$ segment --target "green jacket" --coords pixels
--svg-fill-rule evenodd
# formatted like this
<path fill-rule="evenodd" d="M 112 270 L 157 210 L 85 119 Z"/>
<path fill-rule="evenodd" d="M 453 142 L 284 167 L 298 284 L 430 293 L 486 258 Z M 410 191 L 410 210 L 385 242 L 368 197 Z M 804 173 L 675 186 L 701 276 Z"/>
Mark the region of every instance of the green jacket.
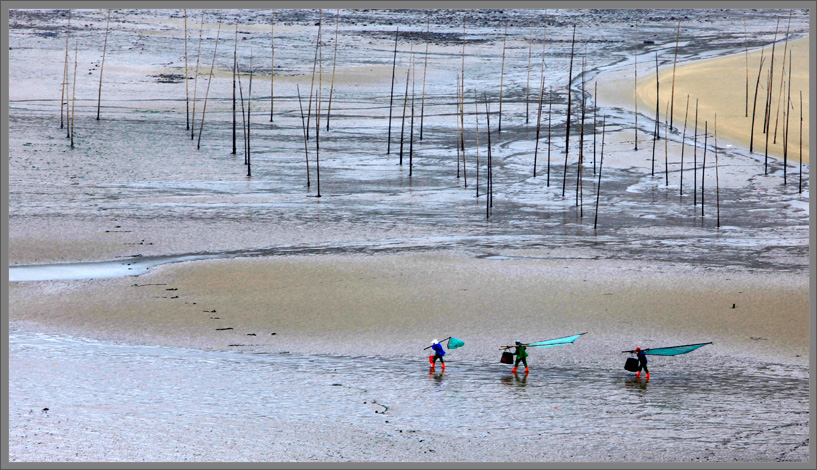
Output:
<path fill-rule="evenodd" d="M 529 355 L 526 351 L 526 346 L 516 346 L 516 351 L 513 353 L 519 358 L 525 358 Z"/>

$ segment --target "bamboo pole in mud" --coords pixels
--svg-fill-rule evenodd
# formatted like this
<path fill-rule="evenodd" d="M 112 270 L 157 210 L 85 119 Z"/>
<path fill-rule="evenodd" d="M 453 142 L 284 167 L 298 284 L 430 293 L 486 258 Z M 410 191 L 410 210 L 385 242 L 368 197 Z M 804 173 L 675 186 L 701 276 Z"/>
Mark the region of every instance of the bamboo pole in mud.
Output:
<path fill-rule="evenodd" d="M 671 97 L 669 115 L 669 127 L 674 129 L 673 125 L 674 103 L 674 91 L 676 72 L 678 49 L 680 33 L 680 26 L 681 20 L 679 17 L 677 29 L 675 50 L 674 54 L 673 67 L 673 72 Z"/>
<path fill-rule="evenodd" d="M 598 229 L 597 228 L 599 207 L 600 191 L 601 177 L 602 173 L 603 161 L 603 155 L 604 141 L 606 125 L 606 117 L 603 117 L 603 122 L 602 141 L 600 157 L 598 176 L 597 192 L 596 207 L 594 221 L 594 230 Z"/>
<path fill-rule="evenodd" d="M 768 130 L 765 134 L 765 141 L 764 164 L 764 174 L 768 176 L 768 154 L 769 134 Z M 768 113 L 770 110 L 770 104 L 769 100 L 771 97 L 770 93 L 767 93 L 767 100 L 766 104 L 767 114 L 768 119 Z M 771 68 L 768 73 L 769 76 L 768 83 L 771 84 L 773 71 Z"/>
<path fill-rule="evenodd" d="M 802 159 L 802 147 L 803 125 L 803 118 L 802 95 L 802 89 L 800 92 L 800 132 L 799 136 L 800 140 L 799 145 L 799 180 L 798 193 L 802 193 L 802 166 L 803 168 Z"/>
<path fill-rule="evenodd" d="M 240 72 L 237 72 L 240 97 L 241 104 L 242 122 L 242 142 L 244 158 L 244 164 L 247 165 L 248 163 L 247 138 L 247 130 L 246 115 L 243 96 L 243 87 L 241 81 L 241 76 Z"/>
<path fill-rule="evenodd" d="M 307 115 L 307 140 L 309 137 L 310 124 L 311 116 L 313 89 L 314 90 L 315 73 L 318 60 L 318 54 L 320 46 L 321 37 L 322 19 L 322 10 L 319 10 L 319 26 L 317 35 L 316 40 L 315 55 L 313 63 L 313 67 L 311 84 L 310 91 L 310 98 Z"/>
<path fill-rule="evenodd" d="M 704 139 L 705 137 L 703 156 L 702 169 L 701 192 L 701 216 L 704 217 L 704 212 L 705 194 L 704 192 L 705 184 L 706 155 L 707 147 L 708 130 L 707 129 L 708 121 L 705 121 L 705 128 Z"/>
<path fill-rule="evenodd" d="M 540 84 L 538 105 L 537 124 L 536 141 L 534 159 L 533 177 L 536 176 L 539 138 L 541 125 L 541 117 L 544 86 L 545 49 L 546 45 L 546 22 L 543 31 L 543 39 L 542 62 L 540 77 Z M 548 155 L 547 184 L 549 187 L 549 164 L 550 158 Z M 547 19 L 547 10 L 545 18 Z M 548 138 L 550 140 L 550 134 Z"/>
<path fill-rule="evenodd" d="M 526 124 L 529 123 L 529 102 L 530 80 L 531 62 L 532 56 L 533 34 L 533 29 L 531 28 L 529 35 L 529 51 L 527 71 L 526 98 L 525 96 L 526 112 Z M 535 171 L 534 174 L 535 177 Z"/>
<path fill-rule="evenodd" d="M 753 104 L 753 112 L 751 124 L 750 135 L 750 155 L 753 150 L 753 143 L 754 129 L 756 113 L 757 98 L 759 87 L 759 81 L 761 76 L 763 65 L 765 59 L 763 56 L 763 48 L 762 51 L 759 68 Z"/>
<path fill-rule="evenodd" d="M 791 91 L 791 51 L 789 51 L 790 56 L 789 59 L 789 70 L 788 87 L 786 105 L 785 111 L 786 118 L 784 134 L 784 141 L 783 145 L 784 151 L 783 165 L 784 169 L 784 186 L 786 182 L 787 175 L 786 174 L 788 164 L 787 163 L 788 146 L 789 126 L 789 117 L 791 106 L 791 99 L 790 95 Z"/>
<path fill-rule="evenodd" d="M 63 77 L 61 96 L 60 125 L 60 129 L 65 128 L 64 115 L 67 115 L 67 111 L 63 110 L 65 106 L 66 108 L 68 99 L 67 94 L 68 67 L 69 53 L 69 45 L 70 27 L 71 11 L 69 8 L 68 13 L 68 25 L 66 29 L 66 45 L 65 49 Z"/>
<path fill-rule="evenodd" d="M 660 125 L 659 106 L 659 86 L 658 63 L 658 55 L 657 50 L 655 54 L 656 68 L 656 114 L 654 130 L 653 146 L 652 155 L 652 159 L 651 176 L 654 176 L 655 170 L 655 152 L 656 144 L 658 137 Z"/>
<path fill-rule="evenodd" d="M 597 111 L 598 107 L 597 94 L 597 80 L 594 83 L 594 106 L 593 129 L 593 169 L 594 175 L 596 172 L 596 153 L 597 131 Z"/>
<path fill-rule="evenodd" d="M 218 43 L 220 35 L 220 23 L 219 23 L 217 32 L 217 36 L 214 48 L 213 60 L 211 66 L 205 97 L 204 105 L 202 110 L 202 114 L 198 139 L 197 144 L 197 150 L 200 149 L 200 144 L 203 130 L 203 126 L 205 118 L 210 86 L 213 78 L 214 67 L 216 56 Z"/>
<path fill-rule="evenodd" d="M 790 29 L 791 17 L 792 10 L 790 9 L 790 13 L 786 33 L 786 37 L 784 46 L 783 61 L 781 72 L 781 76 L 779 90 L 777 111 L 776 109 L 775 128 L 773 138 L 773 144 L 776 144 L 776 141 L 781 102 L 784 83 L 785 72 L 786 64 L 786 56 L 789 34 Z M 787 105 L 788 107 L 788 100 Z"/>
<path fill-rule="evenodd" d="M 403 162 L 404 134 L 405 126 L 406 113 L 408 97 L 408 93 L 410 76 L 413 58 L 412 51 L 410 51 L 409 59 L 409 66 L 407 69 L 407 74 L 403 108 L 400 141 L 399 164 L 402 166 Z M 413 43 L 411 47 L 413 50 Z"/>
<path fill-rule="evenodd" d="M 296 83 L 296 88 L 301 116 L 302 124 L 302 128 L 304 140 L 304 145 L 306 166 L 307 176 L 307 188 L 311 187 L 310 186 L 310 177 L 309 166 L 308 151 L 306 135 L 306 126 L 305 121 L 299 88 L 299 87 Z"/>
<path fill-rule="evenodd" d="M 70 75 L 66 69 L 65 79 L 66 83 L 65 88 L 65 120 L 66 138 L 69 139 L 71 138 L 71 132 L 70 107 L 71 101 L 70 84 Z"/>
<path fill-rule="evenodd" d="M 670 103 L 668 103 L 665 112 L 665 172 L 665 187 L 668 187 L 668 136 L 669 126 L 668 115 L 671 114 L 670 108 Z"/>
<path fill-rule="evenodd" d="M 454 112 L 456 131 L 456 142 L 455 144 L 457 156 L 457 178 L 460 178 L 460 129 L 459 110 L 460 102 L 459 98 L 460 88 L 460 83 L 459 74 L 457 74 L 455 105 L 455 114 Z"/>
<path fill-rule="evenodd" d="M 464 124 L 464 96 L 465 94 L 464 81 L 461 86 L 460 103 L 460 122 L 462 150 L 462 169 L 464 185 L 467 189 L 467 175 L 466 156 L 464 144 L 465 139 L 464 130 L 465 129 Z"/>
<path fill-rule="evenodd" d="M 490 109 L 487 94 L 484 93 L 484 97 L 486 106 L 486 123 L 488 138 L 488 147 L 487 152 L 488 156 L 487 161 L 487 175 L 486 198 L 486 219 L 490 218 L 492 203 L 492 195 L 493 191 L 492 186 L 492 161 L 491 144 L 490 121 Z"/>
<path fill-rule="evenodd" d="M 634 115 L 635 119 L 634 132 L 635 147 L 634 150 L 638 151 L 638 136 L 637 132 L 638 126 L 637 121 L 638 113 L 637 106 L 638 102 L 637 97 L 637 60 L 638 38 L 638 25 L 636 21 L 635 28 L 635 36 L 634 59 L 634 97 L 635 111 Z"/>
<path fill-rule="evenodd" d="M 415 80 L 414 65 L 412 65 L 412 86 L 411 109 L 410 131 L 409 146 L 409 176 L 412 177 L 413 163 L 413 144 L 414 126 L 415 104 Z"/>
<path fill-rule="evenodd" d="M 251 52 L 250 67 L 250 73 L 248 90 L 247 109 L 247 176 L 251 178 L 251 103 L 252 81 L 253 76 L 252 59 L 252 54 Z"/>
<path fill-rule="evenodd" d="M 466 27 L 465 18 L 463 18 L 463 38 L 461 56 L 461 73 L 459 78 L 460 80 L 460 93 L 459 97 L 461 101 L 465 92 L 464 85 L 465 51 L 465 43 Z M 459 111 L 460 115 L 460 135 L 459 146 L 460 144 L 463 163 L 465 160 L 464 133 L 464 110 L 461 102 L 460 103 Z M 463 166 L 463 174 L 465 174 L 465 169 Z"/>
<path fill-rule="evenodd" d="M 73 88 L 71 102 L 70 132 L 71 140 L 71 148 L 74 149 L 75 123 L 76 90 L 77 73 L 78 59 L 78 41 L 75 45 L 74 73 L 73 84 L 72 83 Z"/>
<path fill-rule="evenodd" d="M 387 144 L 387 154 L 390 154 L 391 133 L 392 113 L 392 105 L 393 101 L 394 85 L 396 65 L 396 59 L 398 39 L 399 29 L 397 27 L 395 37 L 394 53 L 393 64 L 393 72 L 392 77 L 390 98 L 389 115 L 389 122 Z"/>
<path fill-rule="evenodd" d="M 748 50 L 748 35 L 746 25 L 746 12 L 744 9 L 743 13 L 744 33 L 745 55 L 745 74 L 746 78 L 745 83 L 745 117 L 748 117 L 748 105 L 749 85 Z"/>
<path fill-rule="evenodd" d="M 233 75 L 233 80 L 232 99 L 233 111 L 232 115 L 233 119 L 232 132 L 232 150 L 231 154 L 236 155 L 236 123 L 237 125 L 236 116 L 236 84 L 237 62 L 237 39 L 238 25 L 236 22 L 235 29 L 234 52 Z"/>
<path fill-rule="evenodd" d="M 575 35 L 576 25 L 573 26 L 573 37 L 571 47 L 570 65 L 569 70 L 567 88 L 568 101 L 567 106 L 567 114 L 565 134 L 565 161 L 563 177 L 562 197 L 564 198 L 565 194 L 566 182 L 567 165 L 569 150 L 570 121 L 571 113 L 571 89 L 570 91 L 572 76 L 572 71 L 575 42 Z"/>
<path fill-rule="evenodd" d="M 696 98 L 695 111 L 694 139 L 693 152 L 693 206 L 697 205 L 697 139 L 698 110 L 698 98 Z"/>
<path fill-rule="evenodd" d="M 275 9 L 273 9 L 271 13 L 271 55 L 270 84 L 270 122 L 274 121 L 273 113 L 274 111 L 274 59 L 275 57 L 274 40 Z"/>
<path fill-rule="evenodd" d="M 428 11 L 427 18 L 426 45 L 424 60 L 423 81 L 422 90 L 420 123 L 419 140 L 422 141 L 423 135 L 424 111 L 425 92 L 426 78 L 428 59 L 429 38 L 430 30 L 430 11 Z"/>
<path fill-rule="evenodd" d="M 108 33 L 109 33 L 109 24 L 111 11 L 109 8 L 107 17 L 105 37 L 104 41 L 102 61 L 101 61 L 99 82 L 98 93 L 98 100 L 97 115 L 96 120 L 100 120 L 101 99 L 102 77 L 104 69 L 104 63 L 106 54 Z"/>
<path fill-rule="evenodd" d="M 476 173 L 476 183 L 475 187 L 476 195 L 475 197 L 479 198 L 479 144 L 478 111 L 477 92 L 475 88 L 474 93 L 475 99 L 474 103 L 475 107 L 475 126 L 476 130 L 475 134 L 476 140 L 476 163 L 475 167 Z"/>
<path fill-rule="evenodd" d="M 687 122 L 689 107 L 689 93 L 687 99 L 685 115 L 684 126 L 682 137 L 681 153 L 680 162 L 680 172 L 679 195 L 682 196 L 683 194 L 683 180 L 684 160 L 685 142 L 685 138 L 687 126 Z"/>
<path fill-rule="evenodd" d="M 320 110 L 322 99 L 322 47 L 320 47 L 321 37 L 321 29 L 319 25 L 319 33 L 318 42 L 319 46 L 318 61 L 318 87 L 316 91 L 317 98 L 316 103 L 316 166 L 317 192 L 316 197 L 321 197 L 320 190 L 319 156 L 319 142 L 320 120 Z M 321 24 L 322 22 L 322 9 L 321 11 Z"/>
<path fill-rule="evenodd" d="M 501 75 L 499 99 L 498 129 L 498 133 L 501 133 L 502 103 L 503 99 L 504 72 L 504 66 L 506 51 L 507 30 L 508 28 L 507 24 L 506 24 L 503 42 L 502 58 L 501 63 Z"/>
<path fill-rule="evenodd" d="M 196 70 L 194 80 L 194 87 L 193 106 L 191 116 L 191 140 L 195 139 L 195 115 L 197 99 L 197 84 L 199 73 L 199 67 L 201 54 L 201 50 L 203 31 L 203 26 L 205 18 L 206 11 L 202 10 L 202 17 L 200 29 L 200 35 L 198 48 L 197 55 L 196 66 Z"/>
<path fill-rule="evenodd" d="M 576 206 L 580 208 L 580 217 L 583 217 L 582 194 L 582 190 L 581 186 L 582 180 L 583 159 L 584 139 L 584 131 L 586 108 L 585 104 L 586 100 L 585 95 L 585 56 L 582 60 L 581 103 L 580 139 L 579 142 L 579 155 L 576 184 Z"/>
<path fill-rule="evenodd" d="M 533 172 L 533 177 L 537 176 L 536 175 L 538 152 L 539 140 L 541 125 L 541 120 L 542 106 L 544 86 L 544 53 L 543 56 L 543 66 L 541 71 L 539 96 L 538 105 L 536 136 L 535 145 L 534 161 Z M 548 181 L 549 179 L 549 165 L 548 167 Z"/>
<path fill-rule="evenodd" d="M 548 136 L 547 159 L 547 187 L 549 187 L 550 175 L 551 151 L 551 130 L 553 97 L 553 91 L 552 86 L 549 95 L 549 101 L 548 124 Z"/>
<path fill-rule="evenodd" d="M 718 156 L 717 133 L 717 116 L 715 113 L 714 132 L 714 137 L 715 141 L 714 145 L 715 159 L 715 165 L 716 187 L 716 195 L 717 227 L 720 228 L 720 221 L 719 198 L 719 187 Z"/>
<path fill-rule="evenodd" d="M 769 77 L 767 83 L 767 89 L 766 112 L 765 112 L 763 129 L 764 133 L 768 133 L 769 128 L 770 114 L 770 104 L 772 93 L 773 82 L 772 82 L 774 67 L 774 54 L 779 27 L 780 21 L 778 17 L 775 33 L 774 39 L 772 45 L 772 49 L 770 63 L 770 72 Z"/>
<path fill-rule="evenodd" d="M 189 98 L 189 82 L 188 59 L 188 49 L 187 16 L 187 9 L 184 9 L 184 40 L 185 68 L 185 74 L 186 104 L 186 130 L 190 130 L 190 121 Z"/>
<path fill-rule="evenodd" d="M 333 59 L 332 76 L 330 88 L 330 92 L 328 104 L 327 109 L 327 119 L 326 130 L 329 131 L 330 119 L 331 107 L 333 99 L 333 95 L 335 75 L 336 65 L 337 51 L 338 41 L 339 19 L 339 9 L 337 9 L 336 16 L 336 33 L 335 38 Z"/>

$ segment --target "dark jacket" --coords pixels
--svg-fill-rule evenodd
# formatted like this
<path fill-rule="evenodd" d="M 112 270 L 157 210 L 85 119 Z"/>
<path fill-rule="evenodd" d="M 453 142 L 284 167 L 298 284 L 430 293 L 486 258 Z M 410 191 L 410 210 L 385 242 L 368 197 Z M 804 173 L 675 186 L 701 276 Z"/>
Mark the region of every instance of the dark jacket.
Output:
<path fill-rule="evenodd" d="M 446 353 L 440 343 L 437 343 L 432 345 L 432 349 L 438 354 L 443 357 Z"/>
<path fill-rule="evenodd" d="M 636 354 L 639 361 L 639 365 L 643 366 L 648 364 L 647 363 L 647 358 L 644 352 L 645 351 L 638 351 Z"/>

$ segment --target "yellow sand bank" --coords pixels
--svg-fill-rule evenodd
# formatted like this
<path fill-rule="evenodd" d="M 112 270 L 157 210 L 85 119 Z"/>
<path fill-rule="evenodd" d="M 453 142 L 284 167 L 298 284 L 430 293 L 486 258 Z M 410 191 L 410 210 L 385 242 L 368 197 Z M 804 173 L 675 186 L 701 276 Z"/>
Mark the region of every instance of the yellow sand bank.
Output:
<path fill-rule="evenodd" d="M 761 56 L 765 57 L 757 96 L 754 129 L 753 153 L 765 154 L 766 136 L 763 132 L 764 112 L 768 74 L 771 64 L 771 47 L 748 52 L 748 105 L 747 100 L 747 60 L 745 52 L 712 60 L 706 60 L 677 66 L 675 72 L 673 115 L 673 127 L 683 129 L 687 97 L 689 95 L 689 127 L 694 123 L 696 98 L 699 106 L 698 112 L 699 132 L 703 131 L 705 121 L 711 137 L 715 134 L 713 130 L 716 113 L 718 141 L 721 146 L 726 141 L 748 148 L 750 147 L 754 96 Z M 771 119 L 769 127 L 768 154 L 783 157 L 784 130 L 786 125 L 785 106 L 788 91 L 789 57 L 791 52 L 791 102 L 787 159 L 794 164 L 798 163 L 800 156 L 800 94 L 802 90 L 803 128 L 802 152 L 804 165 L 808 163 L 809 147 L 809 37 L 787 43 L 781 42 L 774 47 L 774 73 L 772 84 Z M 656 78 L 654 72 L 639 80 L 638 89 L 639 109 L 654 116 L 656 104 Z M 672 97 L 673 65 L 659 69 L 659 110 L 663 129 L 667 106 Z M 781 75 L 784 65 L 785 50 L 785 75 L 781 94 Z"/>

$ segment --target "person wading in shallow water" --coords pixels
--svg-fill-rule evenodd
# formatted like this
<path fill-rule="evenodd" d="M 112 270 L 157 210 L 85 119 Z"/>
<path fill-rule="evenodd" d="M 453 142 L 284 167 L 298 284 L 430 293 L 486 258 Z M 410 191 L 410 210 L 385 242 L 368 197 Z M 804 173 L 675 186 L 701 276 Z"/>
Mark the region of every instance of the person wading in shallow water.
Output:
<path fill-rule="evenodd" d="M 435 352 L 435 356 L 430 356 L 431 368 L 435 368 L 435 364 L 438 358 L 442 365 L 443 372 L 445 369 L 445 363 L 443 357 L 446 353 L 443 348 L 439 341 L 435 339 L 432 343 L 432 348 Z"/>
<path fill-rule="evenodd" d="M 522 344 L 518 339 L 515 343 L 516 347 L 514 353 L 516 355 L 516 359 L 514 367 L 512 370 L 513 374 L 517 372 L 518 365 L 522 362 L 525 366 L 525 373 L 528 373 L 529 369 L 526 359 L 528 355 L 526 351 L 526 346 Z"/>
<path fill-rule="evenodd" d="M 642 369 L 645 373 L 646 380 L 649 380 L 649 371 L 647 365 L 647 361 L 646 354 L 638 346 L 635 350 L 637 358 L 639 362 L 639 370 L 636 374 L 637 377 L 640 377 L 641 371 Z"/>

